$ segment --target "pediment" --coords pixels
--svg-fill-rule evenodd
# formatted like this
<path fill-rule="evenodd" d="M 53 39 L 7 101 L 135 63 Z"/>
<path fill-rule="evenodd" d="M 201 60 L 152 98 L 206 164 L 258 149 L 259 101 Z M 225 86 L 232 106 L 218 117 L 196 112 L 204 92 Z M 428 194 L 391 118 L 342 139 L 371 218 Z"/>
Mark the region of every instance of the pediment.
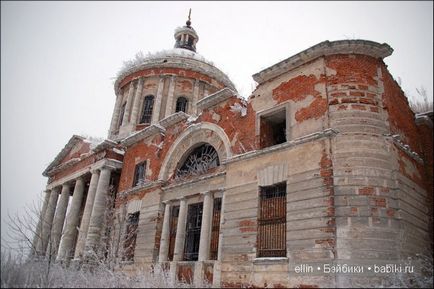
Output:
<path fill-rule="evenodd" d="M 43 173 L 44 176 L 49 176 L 49 172 L 56 168 L 70 165 L 79 161 L 83 158 L 92 153 L 91 151 L 95 145 L 93 142 L 93 139 L 88 139 L 84 137 L 77 135 L 73 135 L 65 146 L 58 154 L 55 158 L 45 170 Z"/>

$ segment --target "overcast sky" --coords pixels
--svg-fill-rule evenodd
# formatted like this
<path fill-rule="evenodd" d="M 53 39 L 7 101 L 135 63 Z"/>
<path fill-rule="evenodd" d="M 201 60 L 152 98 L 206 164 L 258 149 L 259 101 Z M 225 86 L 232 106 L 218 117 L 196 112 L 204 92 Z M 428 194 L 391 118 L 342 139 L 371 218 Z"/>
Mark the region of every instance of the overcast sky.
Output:
<path fill-rule="evenodd" d="M 176 27 L 185 25 L 188 9 L 192 7 L 192 24 L 199 36 L 197 51 L 227 74 L 235 84 L 241 94 L 246 97 L 250 94 L 254 83 L 251 75 L 282 60 L 325 40 L 364 39 L 389 44 L 395 52 L 384 60 L 395 79 L 401 77 L 403 90 L 416 96 L 415 88 L 424 86 L 431 98 L 433 90 L 433 2 L 217 2 L 13 2 L 1 1 L 1 201 L 2 237 L 6 229 L 5 222 L 8 211 L 13 214 L 39 198 L 48 180 L 41 174 L 74 134 L 84 134 L 106 138 L 115 101 L 113 87 L 114 77 L 124 61 L 133 58 L 138 51 L 151 52 L 172 48 L 174 44 L 173 32 Z"/>

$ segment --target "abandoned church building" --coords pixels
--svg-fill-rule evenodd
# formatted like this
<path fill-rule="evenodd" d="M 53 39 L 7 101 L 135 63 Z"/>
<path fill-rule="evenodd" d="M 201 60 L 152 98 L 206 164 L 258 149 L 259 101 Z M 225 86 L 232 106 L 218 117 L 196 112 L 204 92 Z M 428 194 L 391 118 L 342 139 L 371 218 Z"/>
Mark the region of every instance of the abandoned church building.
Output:
<path fill-rule="evenodd" d="M 294 271 L 299 264 L 316 264 L 400 262 L 415 254 L 432 254 L 432 113 L 418 114 L 413 113 L 403 92 L 382 61 L 394 51 L 389 45 L 363 40 L 324 41 L 252 75 L 258 86 L 246 100 L 239 96 L 233 83 L 224 73 L 196 52 L 199 37 L 189 20 L 186 25 L 175 30 L 175 48 L 148 55 L 121 72 L 114 83 L 114 95 L 106 99 L 115 103 L 107 138 L 101 141 L 74 135 L 42 174 L 48 178 L 41 215 L 34 241 L 34 253 L 67 262 L 84 262 L 93 258 L 116 258 L 120 269 L 131 273 L 140 268 L 150 269 L 160 265 L 172 276 L 192 282 L 205 279 L 216 287 L 259 286 L 290 287 L 314 286 L 323 287 L 352 286 L 356 279 L 363 285 L 366 279 L 339 273 L 302 275 Z M 369 285 L 377 282 L 369 276 Z"/>

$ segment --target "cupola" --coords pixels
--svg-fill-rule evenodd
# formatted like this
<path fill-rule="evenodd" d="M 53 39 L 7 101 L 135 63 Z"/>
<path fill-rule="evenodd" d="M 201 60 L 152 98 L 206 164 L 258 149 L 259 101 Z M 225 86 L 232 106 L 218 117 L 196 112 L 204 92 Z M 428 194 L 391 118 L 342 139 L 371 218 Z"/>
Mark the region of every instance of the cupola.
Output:
<path fill-rule="evenodd" d="M 189 11 L 188 19 L 186 22 L 186 26 L 180 27 L 175 30 L 175 34 L 174 35 L 176 41 L 174 47 L 177 48 L 181 48 L 189 50 L 196 52 L 196 44 L 199 38 L 197 34 L 191 25 L 191 8 Z"/>

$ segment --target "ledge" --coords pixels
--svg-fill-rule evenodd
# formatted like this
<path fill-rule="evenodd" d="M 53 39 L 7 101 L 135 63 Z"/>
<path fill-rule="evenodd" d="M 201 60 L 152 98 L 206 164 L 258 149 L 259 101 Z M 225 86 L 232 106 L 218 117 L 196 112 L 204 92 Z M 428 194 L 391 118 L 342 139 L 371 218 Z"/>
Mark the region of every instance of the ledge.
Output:
<path fill-rule="evenodd" d="M 127 147 L 147 137 L 152 136 L 159 133 L 165 132 L 165 128 L 158 124 L 153 124 L 143 129 L 134 133 L 129 136 L 120 142 L 121 144 L 122 145 Z"/>
<path fill-rule="evenodd" d="M 119 198 L 123 198 L 127 196 L 128 195 L 136 193 L 141 191 L 144 190 L 159 186 L 163 182 L 159 181 L 150 181 L 140 186 L 136 186 L 128 189 L 122 192 L 119 192 L 118 194 Z"/>
<path fill-rule="evenodd" d="M 402 142 L 401 137 L 399 134 L 392 135 L 390 134 L 382 134 L 384 135 L 386 139 L 390 140 L 399 148 L 406 153 L 406 154 L 417 162 L 421 164 L 425 163 L 424 162 L 423 160 L 416 152 L 412 151 L 409 145 Z"/>
<path fill-rule="evenodd" d="M 340 133 L 336 129 L 329 128 L 322 131 L 313 133 L 281 144 L 265 148 L 264 149 L 251 151 L 243 154 L 237 155 L 229 159 L 222 161 L 222 164 L 226 164 L 231 163 L 236 161 L 245 160 L 265 154 L 276 151 L 291 147 L 297 145 L 309 142 L 325 137 L 332 137 Z"/>
<path fill-rule="evenodd" d="M 259 84 L 263 83 L 293 69 L 317 58 L 323 56 L 338 54 L 359 54 L 371 56 L 377 58 L 384 58 L 392 54 L 393 50 L 387 43 L 380 44 L 373 41 L 363 40 L 357 39 L 359 40 L 352 40 L 324 41 L 309 48 L 276 64 L 269 67 L 253 75 L 253 79 Z"/>
<path fill-rule="evenodd" d="M 222 102 L 226 100 L 232 96 L 236 96 L 236 92 L 235 92 L 229 88 L 226 87 L 202 99 L 197 102 L 197 107 L 202 110 L 213 106 Z"/>
<path fill-rule="evenodd" d="M 219 172 L 212 174 L 204 175 L 196 178 L 183 181 L 180 181 L 176 183 L 165 186 L 162 187 L 162 190 L 167 190 L 182 186 L 187 185 L 212 178 L 221 176 L 226 175 L 226 172 L 224 171 L 220 172 Z"/>
<path fill-rule="evenodd" d="M 286 264 L 289 262 L 289 258 L 287 257 L 258 257 L 254 259 L 253 260 L 253 264 L 258 265 L 265 265 L 282 264 Z"/>
<path fill-rule="evenodd" d="M 177 123 L 187 119 L 191 116 L 181 111 L 178 112 L 174 113 L 163 119 L 159 121 L 159 124 L 166 129 L 171 126 Z"/>
<path fill-rule="evenodd" d="M 115 147 L 117 144 L 118 143 L 114 141 L 109 139 L 105 139 L 105 140 L 97 145 L 93 150 L 96 153 L 100 151 L 105 150 L 105 149 Z"/>
<path fill-rule="evenodd" d="M 419 113 L 415 115 L 415 120 L 416 124 L 420 124 L 424 123 L 428 125 L 431 129 L 433 126 L 433 112 L 431 111 L 430 111 L 423 113 Z"/>

